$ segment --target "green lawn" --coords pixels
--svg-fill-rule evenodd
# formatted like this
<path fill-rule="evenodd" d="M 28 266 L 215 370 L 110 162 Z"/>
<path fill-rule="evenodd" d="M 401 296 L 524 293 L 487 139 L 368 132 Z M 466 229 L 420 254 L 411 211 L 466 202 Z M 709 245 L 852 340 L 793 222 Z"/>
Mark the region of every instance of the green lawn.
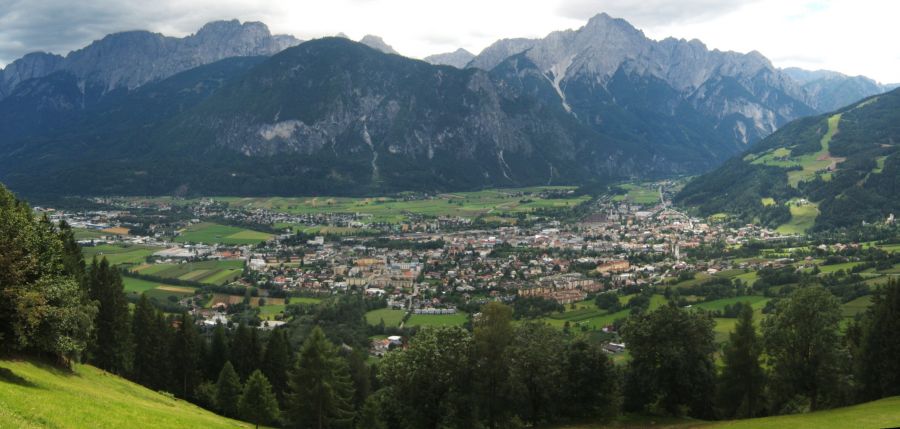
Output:
<path fill-rule="evenodd" d="M 0 360 L 0 427 L 5 428 L 172 428 L 233 428 L 254 426 L 219 416 L 187 402 L 164 395 L 87 365 L 76 365 L 74 374 L 42 364 L 25 361 Z"/>
<path fill-rule="evenodd" d="M 236 245 L 255 244 L 273 238 L 271 234 L 230 226 L 206 222 L 196 224 L 192 225 L 183 230 L 174 240 L 180 242 L 211 243 L 216 243 L 232 245 Z"/>
<path fill-rule="evenodd" d="M 412 315 L 405 326 L 462 326 L 467 320 L 467 314 L 462 312 L 457 312 L 459 313 L 446 315 Z"/>
<path fill-rule="evenodd" d="M 276 316 L 283 313 L 285 309 L 286 305 L 282 304 L 280 305 L 266 305 L 259 307 L 260 311 L 260 318 L 264 320 L 275 320 Z"/>
<path fill-rule="evenodd" d="M 868 296 L 863 296 L 843 304 L 841 307 L 842 315 L 847 318 L 853 318 L 858 314 L 863 312 L 867 310 L 871 304 L 872 300 L 872 295 L 866 295 Z"/>
<path fill-rule="evenodd" d="M 141 265 L 132 270 L 138 273 L 172 279 L 177 279 L 219 285 L 229 283 L 239 278 L 243 270 L 243 260 L 211 260 L 207 261 L 184 263 L 170 263 Z"/>
<path fill-rule="evenodd" d="M 853 267 L 860 264 L 860 262 L 846 262 L 848 263 L 843 263 L 827 265 L 819 265 L 820 272 L 825 274 L 832 273 L 842 270 L 846 272 L 850 272 Z"/>
<path fill-rule="evenodd" d="M 386 326 L 399 326 L 405 314 L 405 310 L 395 310 L 387 308 L 373 310 L 366 313 L 366 319 L 368 324 L 373 325 L 378 325 L 382 319 Z M 292 304 L 296 298 L 292 298 Z"/>

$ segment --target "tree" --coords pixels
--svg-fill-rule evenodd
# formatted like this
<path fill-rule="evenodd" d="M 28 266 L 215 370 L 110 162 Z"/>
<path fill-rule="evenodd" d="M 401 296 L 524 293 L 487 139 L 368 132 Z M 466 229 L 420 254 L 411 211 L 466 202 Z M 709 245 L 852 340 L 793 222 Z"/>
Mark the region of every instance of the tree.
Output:
<path fill-rule="evenodd" d="M 94 339 L 89 350 L 90 360 L 98 367 L 117 374 L 123 374 L 129 371 L 132 361 L 132 346 L 129 309 L 121 276 L 117 270 L 110 266 L 108 260 L 104 257 L 98 264 L 95 257 L 92 263 L 88 275 L 89 295 L 98 305 L 98 312 L 94 321 L 95 330 Z"/>
<path fill-rule="evenodd" d="M 595 302 L 598 308 L 604 309 L 611 313 L 618 312 L 621 308 L 621 303 L 617 294 L 611 292 L 599 293 L 595 299 Z"/>
<path fill-rule="evenodd" d="M 302 347 L 290 377 L 286 411 L 289 417 L 290 427 L 323 429 L 348 426 L 352 420 L 353 416 L 351 401 L 353 394 L 351 382 L 346 362 L 338 356 L 334 346 L 326 339 L 322 330 L 317 325 L 310 333 Z"/>
<path fill-rule="evenodd" d="M 258 428 L 260 424 L 269 424 L 274 422 L 278 419 L 279 411 L 277 399 L 275 395 L 272 391 L 272 386 L 260 370 L 256 370 L 249 377 L 241 395 L 238 406 L 241 418 L 252 423 Z"/>
<path fill-rule="evenodd" d="M 28 205 L 19 201 L 5 187 L 0 186 L 0 299 L 0 340 L 5 351 L 28 351 L 51 354 L 67 365 L 84 352 L 93 329 L 92 324 L 97 308 L 89 300 L 77 280 L 67 273 L 62 242 L 49 221 L 36 222 Z"/>
<path fill-rule="evenodd" d="M 63 253 L 62 257 L 65 271 L 72 276 L 81 285 L 83 290 L 87 293 L 86 278 L 86 268 L 83 253 L 81 247 L 75 239 L 74 232 L 69 224 L 63 220 L 59 224 L 59 236 L 62 243 L 62 247 Z"/>
<path fill-rule="evenodd" d="M 900 395 L 900 335 L 900 288 L 900 282 L 892 280 L 875 294 L 871 304 L 862 321 L 862 331 L 859 357 L 857 367 L 862 390 L 862 400 L 874 400 L 882 397 Z"/>
<path fill-rule="evenodd" d="M 288 371 L 290 370 L 292 356 L 286 333 L 283 329 L 276 329 L 271 334 L 268 340 L 261 365 L 261 369 L 263 373 L 271 383 L 274 392 L 280 403 L 284 403 L 284 395 L 287 388 Z"/>
<path fill-rule="evenodd" d="M 513 312 L 512 308 L 499 302 L 489 302 L 482 307 L 480 317 L 474 321 L 475 368 L 478 402 L 483 410 L 489 427 L 495 428 L 499 422 L 503 421 L 511 410 L 509 395 L 509 361 L 506 351 L 513 337 L 514 330 L 512 326 Z"/>
<path fill-rule="evenodd" d="M 228 417 L 238 417 L 239 413 L 238 403 L 241 397 L 241 391 L 242 389 L 241 382 L 230 361 L 226 361 L 219 374 L 216 384 L 215 406 L 218 412 Z"/>
<path fill-rule="evenodd" d="M 388 353 L 379 364 L 379 379 L 386 388 L 386 400 L 395 404 L 407 427 L 431 429 L 441 427 L 473 427 L 471 395 L 472 375 L 472 337 L 463 329 L 456 327 L 423 328 L 413 337 L 407 349 Z"/>
<path fill-rule="evenodd" d="M 605 352 L 596 344 L 577 339 L 566 347 L 562 370 L 564 382 L 563 398 L 561 402 L 563 411 L 568 417 L 579 418 L 608 418 L 614 416 L 617 412 L 620 404 L 618 374 L 614 365 Z"/>
<path fill-rule="evenodd" d="M 243 381 L 250 375 L 250 373 L 259 367 L 259 361 L 261 353 L 260 346 L 256 329 L 249 328 L 246 324 L 241 322 L 236 330 L 231 346 L 231 358 L 236 371 Z"/>
<path fill-rule="evenodd" d="M 798 289 L 777 305 L 775 313 L 766 318 L 763 324 L 765 347 L 772 373 L 772 383 L 775 403 L 795 407 L 799 401 L 809 401 L 810 410 L 817 410 L 825 406 L 838 390 L 841 358 L 839 327 L 841 317 L 840 304 L 834 296 L 821 286 L 806 286 Z"/>
<path fill-rule="evenodd" d="M 720 379 L 719 402 L 726 417 L 733 418 L 751 418 L 759 415 L 765 405 L 762 397 L 765 384 L 765 375 L 760 362 L 760 358 L 762 351 L 762 341 L 757 335 L 753 322 L 753 309 L 749 306 L 742 306 L 740 311 L 735 329 L 730 335 L 728 344 L 724 347 L 723 360 L 725 365 Z"/>
<path fill-rule="evenodd" d="M 656 411 L 653 407 L 659 407 L 659 411 L 674 415 L 686 414 L 694 417 L 703 418 L 711 417 L 712 410 L 710 398 L 714 397 L 715 370 L 712 357 L 716 350 L 713 331 L 714 322 L 708 314 L 688 312 L 671 303 L 649 313 L 642 313 L 629 317 L 622 329 L 622 336 L 631 354 L 632 358 L 628 365 L 625 396 L 626 409 L 637 412 Z"/>
<path fill-rule="evenodd" d="M 182 398 L 190 398 L 194 388 L 199 382 L 199 338 L 192 315 L 185 312 L 179 317 L 171 351 L 174 369 L 173 374 L 173 387 L 181 393 Z"/>
<path fill-rule="evenodd" d="M 564 345 L 558 331 L 548 325 L 537 322 L 527 322 L 516 328 L 508 352 L 510 363 L 510 376 L 514 395 L 521 398 L 520 414 L 526 421 L 537 423 L 543 420 L 551 420 L 555 414 L 561 398 L 563 373 L 562 368 Z"/>
<path fill-rule="evenodd" d="M 226 335 L 224 326 L 219 322 L 214 329 L 207 358 L 205 361 L 205 368 L 206 378 L 211 380 L 216 378 L 224 366 L 225 362 L 229 361 L 229 350 L 228 339 Z"/>

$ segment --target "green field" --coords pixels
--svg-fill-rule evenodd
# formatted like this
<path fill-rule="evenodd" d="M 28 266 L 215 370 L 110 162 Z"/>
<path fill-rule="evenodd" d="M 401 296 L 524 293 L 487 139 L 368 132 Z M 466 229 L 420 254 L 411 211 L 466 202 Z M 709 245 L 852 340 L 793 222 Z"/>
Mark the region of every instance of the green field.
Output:
<path fill-rule="evenodd" d="M 810 203 L 803 205 L 798 205 L 790 203 L 790 211 L 792 216 L 790 221 L 780 226 L 775 230 L 779 233 L 788 235 L 795 234 L 803 234 L 814 225 L 815 220 L 819 213 L 818 207 L 815 203 Z"/>
<path fill-rule="evenodd" d="M 448 326 L 462 326 L 467 320 L 467 314 L 462 312 L 458 312 L 454 314 L 442 315 L 421 315 L 413 314 L 407 321 L 406 326 L 435 326 L 439 327 Z"/>
<path fill-rule="evenodd" d="M 852 318 L 859 314 L 864 312 L 868 309 L 871 304 L 872 300 L 872 295 L 866 295 L 868 296 L 863 296 L 843 304 L 841 307 L 842 315 L 847 318 Z"/>
<path fill-rule="evenodd" d="M 230 283 L 241 276 L 244 262 L 240 260 L 211 260 L 207 261 L 183 263 L 146 264 L 133 268 L 134 272 L 145 275 L 151 275 L 165 278 L 201 282 L 201 283 L 219 285 Z"/>
<path fill-rule="evenodd" d="M 366 313 L 365 317 L 369 325 L 378 325 L 382 319 L 387 327 L 398 327 L 406 312 L 403 310 L 397 310 L 386 308 L 373 310 Z"/>
<path fill-rule="evenodd" d="M 0 427 L 8 428 L 219 428 L 253 427 L 254 426 L 219 416 L 187 402 L 164 395 L 87 365 L 77 365 L 73 373 L 45 365 L 26 361 L 1 360 L 0 365 Z"/>
<path fill-rule="evenodd" d="M 180 286 L 149 281 L 132 277 L 123 276 L 124 290 L 128 293 L 137 295 L 142 294 L 146 294 L 148 298 L 154 298 L 160 301 L 167 301 L 169 296 L 174 296 L 179 299 L 195 294 L 195 289 L 190 287 Z"/>
<path fill-rule="evenodd" d="M 627 191 L 627 193 L 623 195 L 617 195 L 613 197 L 613 201 L 628 201 L 635 204 L 652 205 L 660 202 L 660 198 L 658 186 L 651 184 L 623 184 L 618 186 L 619 187 Z"/>
<path fill-rule="evenodd" d="M 203 222 L 186 227 L 174 240 L 178 242 L 211 243 L 216 243 L 230 245 L 236 245 L 255 244 L 273 238 L 271 234 L 230 226 L 206 222 Z"/>
<path fill-rule="evenodd" d="M 76 228 L 72 228 L 75 240 L 86 240 L 97 239 L 106 236 L 110 234 L 98 230 L 92 229 Z"/>
<path fill-rule="evenodd" d="M 900 426 L 900 397 L 892 397 L 853 406 L 811 413 L 750 419 L 714 422 L 707 422 L 690 419 L 680 419 L 668 417 L 653 417 L 628 415 L 620 417 L 612 422 L 597 424 L 586 424 L 555 426 L 554 429 L 597 429 L 612 428 L 625 429 L 648 428 L 673 429 L 778 429 L 782 428 L 801 429 L 870 429 L 894 427 Z"/>
<path fill-rule="evenodd" d="M 104 257 L 108 260 L 111 265 L 134 265 L 144 263 L 147 257 L 161 249 L 151 247 L 135 245 L 124 245 L 102 244 L 102 245 L 82 247 L 82 252 L 85 257 L 86 262 L 89 264 L 94 256 L 97 256 L 98 260 Z"/>
<path fill-rule="evenodd" d="M 817 173 L 826 169 L 836 161 L 830 155 L 830 142 L 833 137 L 838 131 L 838 127 L 842 114 L 839 113 L 828 118 L 828 129 L 820 141 L 821 149 L 815 153 L 803 155 L 791 158 L 796 164 L 801 166 L 802 170 L 788 171 L 788 184 L 796 189 L 800 182 L 807 181 L 814 179 Z"/>
<path fill-rule="evenodd" d="M 286 305 L 282 304 L 280 305 L 267 305 L 259 307 L 260 313 L 259 317 L 264 320 L 275 320 L 276 316 L 283 313 L 285 309 Z"/>
<path fill-rule="evenodd" d="M 365 222 L 401 223 L 409 219 L 409 214 L 437 217 L 442 216 L 455 216 L 473 218 L 481 216 L 513 215 L 519 213 L 527 213 L 539 208 L 556 208 L 573 207 L 589 199 L 589 196 L 575 196 L 564 198 L 541 198 L 538 194 L 544 191 L 570 191 L 576 188 L 561 186 L 546 186 L 540 187 L 483 190 L 474 192 L 460 192 L 449 194 L 442 194 L 426 199 L 414 199 L 406 200 L 401 197 L 261 197 L 254 198 L 232 197 L 214 197 L 214 201 L 227 203 L 232 208 L 254 209 L 259 208 L 292 214 L 341 213 L 357 213 L 371 216 Z M 188 204 L 199 200 L 175 200 L 165 197 L 157 198 L 137 198 L 136 201 L 167 203 Z M 286 227 L 291 225 L 279 223 L 278 227 Z"/>

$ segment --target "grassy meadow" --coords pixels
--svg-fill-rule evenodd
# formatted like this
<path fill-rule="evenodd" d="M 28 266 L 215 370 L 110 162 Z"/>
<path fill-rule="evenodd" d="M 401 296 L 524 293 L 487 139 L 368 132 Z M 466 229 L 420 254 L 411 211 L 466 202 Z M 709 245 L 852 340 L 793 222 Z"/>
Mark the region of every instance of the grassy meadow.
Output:
<path fill-rule="evenodd" d="M 179 242 L 190 243 L 206 243 L 204 244 L 216 243 L 230 245 L 240 245 L 255 244 L 272 238 L 272 234 L 265 233 L 231 226 L 223 225 L 207 222 L 202 222 L 190 226 L 184 229 L 174 240 Z"/>
<path fill-rule="evenodd" d="M 0 360 L 0 428 L 135 428 L 252 428 L 252 425 L 222 417 L 189 403 L 148 389 L 88 365 L 76 365 L 73 373 L 43 364 L 25 360 Z"/>

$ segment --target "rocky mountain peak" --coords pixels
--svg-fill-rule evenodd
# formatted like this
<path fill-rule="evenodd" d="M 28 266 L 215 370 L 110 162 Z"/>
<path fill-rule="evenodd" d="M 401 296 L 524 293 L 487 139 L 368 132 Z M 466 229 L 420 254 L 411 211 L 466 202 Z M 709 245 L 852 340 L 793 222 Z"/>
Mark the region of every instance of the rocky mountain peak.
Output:
<path fill-rule="evenodd" d="M 372 48 L 388 54 L 394 54 L 398 55 L 400 54 L 384 41 L 381 37 L 373 35 L 365 35 L 359 42 Z"/>
<path fill-rule="evenodd" d="M 464 48 L 460 48 L 452 52 L 432 55 L 424 58 L 425 61 L 436 65 L 447 65 L 459 68 L 464 68 L 476 56 Z"/>

